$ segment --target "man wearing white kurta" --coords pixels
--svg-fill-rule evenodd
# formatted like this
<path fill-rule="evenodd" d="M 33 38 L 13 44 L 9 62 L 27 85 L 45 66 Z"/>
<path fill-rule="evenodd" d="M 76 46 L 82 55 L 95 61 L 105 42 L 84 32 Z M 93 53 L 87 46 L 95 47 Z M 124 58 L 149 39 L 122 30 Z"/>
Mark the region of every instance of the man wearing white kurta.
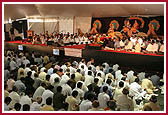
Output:
<path fill-rule="evenodd" d="M 94 83 L 94 77 L 90 75 L 92 75 L 92 72 L 90 71 L 88 71 L 88 75 L 85 76 L 85 85 L 87 86 L 93 83 Z"/>
<path fill-rule="evenodd" d="M 36 99 L 37 97 L 41 97 L 43 93 L 45 90 L 45 84 L 43 83 L 42 82 L 41 86 L 38 87 L 35 92 L 33 96 L 33 99 Z"/>
<path fill-rule="evenodd" d="M 107 107 L 107 103 L 110 99 L 109 95 L 107 94 L 108 90 L 108 87 L 106 86 L 103 87 L 103 91 L 104 92 L 100 93 L 99 92 L 98 99 L 100 105 L 100 109 L 101 108 L 103 109 Z"/>
<path fill-rule="evenodd" d="M 15 104 L 16 103 L 20 103 L 20 97 L 18 93 L 17 92 L 17 88 L 15 87 L 13 87 L 13 90 L 10 94 L 9 92 L 9 96 L 12 100 L 9 105 L 10 108 L 13 108 Z"/>
<path fill-rule="evenodd" d="M 129 94 L 130 96 L 134 96 L 136 100 L 137 99 L 141 99 L 141 101 L 144 96 L 145 96 L 146 92 L 146 90 L 145 92 L 139 84 L 139 78 L 137 78 L 136 77 L 135 82 L 131 83 L 130 86 L 130 90 Z"/>

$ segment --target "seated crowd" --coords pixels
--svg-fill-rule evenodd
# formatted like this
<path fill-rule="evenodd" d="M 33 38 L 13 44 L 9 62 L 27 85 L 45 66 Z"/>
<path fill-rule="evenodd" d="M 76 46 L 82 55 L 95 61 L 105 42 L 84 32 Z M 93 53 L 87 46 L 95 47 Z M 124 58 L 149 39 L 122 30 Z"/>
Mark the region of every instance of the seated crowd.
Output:
<path fill-rule="evenodd" d="M 97 44 L 102 44 L 102 48 L 106 50 L 122 50 L 132 52 L 152 53 L 159 53 L 163 54 L 164 52 L 164 44 L 163 40 L 160 39 L 162 38 L 156 37 L 142 37 L 134 35 L 131 37 L 126 36 L 122 37 L 122 39 L 118 36 L 111 37 L 111 36 L 107 34 L 100 34 L 92 35 L 87 33 L 85 34 L 80 34 L 78 35 L 77 33 L 73 34 L 67 33 L 68 34 L 57 33 L 53 34 L 52 32 L 49 36 L 48 31 L 47 34 L 42 35 L 44 34 L 37 35 L 36 33 L 33 37 L 32 43 L 35 44 L 47 44 L 48 41 L 50 41 L 54 43 L 55 45 L 60 46 L 84 44 L 88 44 L 92 43 Z"/>
<path fill-rule="evenodd" d="M 97 65 L 95 65 L 94 59 L 90 59 L 87 63 L 84 58 L 79 62 L 71 59 L 66 61 L 65 59 L 59 60 L 52 56 L 47 55 L 43 56 L 37 53 L 31 52 L 32 53 L 24 52 L 16 52 L 9 50 L 5 51 L 4 62 L 4 110 L 7 111 L 161 111 L 160 107 L 157 101 L 157 90 L 162 90 L 163 94 L 163 73 L 156 72 L 150 73 L 143 71 L 139 72 L 129 69 L 127 71 L 123 71 L 118 64 L 112 64 L 104 63 Z"/>

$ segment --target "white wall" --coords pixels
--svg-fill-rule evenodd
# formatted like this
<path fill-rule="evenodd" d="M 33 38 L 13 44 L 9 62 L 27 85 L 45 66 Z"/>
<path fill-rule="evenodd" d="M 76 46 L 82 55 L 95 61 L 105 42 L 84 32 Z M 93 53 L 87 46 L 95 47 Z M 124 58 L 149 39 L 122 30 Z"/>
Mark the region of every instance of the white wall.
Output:
<path fill-rule="evenodd" d="M 59 32 L 66 33 L 68 32 L 72 34 L 73 32 L 73 17 L 59 17 Z"/>
<path fill-rule="evenodd" d="M 65 33 L 64 34 L 68 32 L 72 34 L 72 33 L 76 33 L 78 32 L 78 28 L 80 28 L 83 33 L 89 32 L 89 31 L 91 27 L 91 19 L 93 18 L 89 17 L 74 17 L 76 18 L 72 17 L 58 17 L 60 18 L 50 19 L 45 19 L 45 27 L 45 31 L 49 31 L 47 32 L 51 33 L 58 30 L 59 28 L 59 32 Z M 34 33 L 38 34 L 43 33 L 44 29 L 43 31 L 43 22 L 44 20 L 42 19 L 28 19 L 28 26 L 29 30 L 33 30 L 34 32 Z M 58 21 L 59 23 L 59 27 L 57 27 L 58 25 Z"/>
<path fill-rule="evenodd" d="M 37 34 L 44 33 L 43 22 L 44 20 L 42 19 L 28 19 L 28 28 L 29 30 L 33 30 L 35 34 Z M 55 31 L 57 23 L 58 20 L 56 19 L 45 19 L 45 27 L 45 31 L 48 31 L 48 33 L 53 33 Z"/>
<path fill-rule="evenodd" d="M 75 23 L 76 27 L 74 30 L 76 34 L 78 32 L 78 28 L 80 28 L 83 33 L 85 33 L 89 32 L 89 31 L 91 27 L 91 21 L 92 17 L 75 17 L 76 22 L 75 20 L 76 24 Z"/>

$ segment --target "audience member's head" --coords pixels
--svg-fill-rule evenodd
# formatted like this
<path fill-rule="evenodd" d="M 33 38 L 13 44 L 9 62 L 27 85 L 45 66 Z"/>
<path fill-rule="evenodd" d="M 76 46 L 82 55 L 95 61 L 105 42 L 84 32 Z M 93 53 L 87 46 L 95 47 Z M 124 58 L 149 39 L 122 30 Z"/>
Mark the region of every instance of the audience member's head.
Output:
<path fill-rule="evenodd" d="M 124 82 L 122 81 L 119 82 L 119 86 L 120 88 L 124 87 Z"/>
<path fill-rule="evenodd" d="M 93 87 L 91 83 L 89 86 L 88 84 L 88 89 L 89 91 L 93 91 Z"/>
<path fill-rule="evenodd" d="M 50 97 L 49 96 L 46 100 L 46 104 L 49 105 L 53 104 L 52 103 L 52 98 Z"/>
<path fill-rule="evenodd" d="M 157 97 L 154 95 L 152 95 L 150 99 L 151 102 L 156 103 L 157 101 Z"/>
<path fill-rule="evenodd" d="M 110 85 L 112 81 L 110 80 L 112 79 L 107 79 L 106 82 L 109 86 Z"/>
<path fill-rule="evenodd" d="M 124 95 L 128 95 L 129 93 L 129 91 L 127 87 L 125 87 L 122 92 Z"/>
<path fill-rule="evenodd" d="M 60 80 L 57 76 L 54 80 L 55 83 L 59 83 L 60 81 Z"/>
<path fill-rule="evenodd" d="M 115 101 L 114 100 L 110 100 L 108 103 L 109 108 L 114 111 L 115 111 L 117 106 Z"/>
<path fill-rule="evenodd" d="M 19 103 L 15 103 L 14 108 L 16 111 L 20 111 L 21 107 L 21 104 Z"/>
<path fill-rule="evenodd" d="M 92 75 L 92 71 L 88 71 L 88 75 Z"/>
<path fill-rule="evenodd" d="M 135 81 L 137 83 L 139 83 L 139 78 L 136 78 Z"/>
<path fill-rule="evenodd" d="M 68 111 L 68 106 L 70 105 L 66 102 L 64 102 L 63 105 L 63 109 L 66 111 Z"/>
<path fill-rule="evenodd" d="M 40 104 L 41 104 L 42 100 L 42 97 L 38 96 L 36 100 L 37 103 Z"/>
<path fill-rule="evenodd" d="M 98 78 L 94 78 L 94 83 L 96 83 L 97 84 L 99 80 Z"/>
<path fill-rule="evenodd" d="M 72 95 L 75 99 L 78 95 L 78 91 L 74 90 L 72 93 Z"/>
<path fill-rule="evenodd" d="M 31 77 L 32 73 L 32 71 L 29 71 L 27 74 L 28 77 Z"/>
<path fill-rule="evenodd" d="M 92 103 L 93 108 L 98 108 L 99 106 L 99 101 L 98 100 L 94 100 Z"/>
<path fill-rule="evenodd" d="M 23 107 L 23 111 L 30 111 L 30 105 L 26 104 L 24 104 Z"/>
<path fill-rule="evenodd" d="M 62 92 L 62 87 L 60 86 L 57 87 L 57 92 Z"/>
<path fill-rule="evenodd" d="M 80 73 L 82 71 L 79 69 L 77 69 L 77 72 Z"/>
<path fill-rule="evenodd" d="M 90 66 L 89 65 L 88 70 L 92 70 L 92 67 Z"/>
<path fill-rule="evenodd" d="M 83 83 L 82 82 L 78 82 L 77 84 L 77 88 L 80 88 L 81 90 Z"/>
<path fill-rule="evenodd" d="M 53 71 L 53 73 L 57 73 L 58 71 L 59 70 L 55 68 Z"/>
<path fill-rule="evenodd" d="M 75 79 L 75 74 L 71 74 L 71 79 Z"/>
<path fill-rule="evenodd" d="M 6 97 L 5 100 L 5 102 L 8 106 L 12 100 L 10 97 Z"/>
<path fill-rule="evenodd" d="M 41 86 L 44 88 L 46 88 L 46 84 L 43 82 L 42 81 Z"/>
<path fill-rule="evenodd" d="M 108 89 L 108 86 L 104 86 L 103 88 L 103 92 L 107 93 Z"/>
<path fill-rule="evenodd" d="M 98 73 L 97 76 L 101 77 L 101 73 Z"/>
<path fill-rule="evenodd" d="M 94 95 L 90 93 L 90 94 L 87 95 L 87 99 L 90 101 L 93 101 L 94 99 Z"/>
<path fill-rule="evenodd" d="M 109 69 L 109 73 L 112 73 L 113 71 L 113 69 Z"/>
<path fill-rule="evenodd" d="M 12 91 L 17 92 L 18 90 L 16 86 L 13 86 L 13 87 Z"/>
<path fill-rule="evenodd" d="M 46 75 L 46 80 L 49 81 L 50 77 L 50 75 Z"/>

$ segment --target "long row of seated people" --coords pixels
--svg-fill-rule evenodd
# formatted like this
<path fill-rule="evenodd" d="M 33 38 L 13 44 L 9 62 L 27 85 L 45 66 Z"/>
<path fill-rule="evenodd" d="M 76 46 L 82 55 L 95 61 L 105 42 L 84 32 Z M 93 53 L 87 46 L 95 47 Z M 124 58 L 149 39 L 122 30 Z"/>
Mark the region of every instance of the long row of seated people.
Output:
<path fill-rule="evenodd" d="M 109 50 L 122 50 L 131 52 L 152 53 L 158 53 L 163 54 L 164 52 L 164 41 L 159 39 L 160 38 L 148 38 L 142 37 L 144 38 L 133 36 L 129 38 L 126 37 L 122 39 L 118 38 L 110 39 L 109 40 L 105 39 L 104 40 L 103 48 Z"/>
<path fill-rule="evenodd" d="M 82 34 L 78 35 L 76 32 L 76 34 L 72 34 L 70 35 L 69 33 L 65 34 L 58 34 L 58 33 L 54 35 L 52 34 L 49 36 L 45 37 L 45 36 L 41 34 L 39 35 L 35 35 L 33 38 L 33 44 L 47 44 L 48 41 L 51 41 L 59 46 L 74 45 L 82 44 L 86 44 L 95 43 L 93 44 L 101 43 L 104 50 L 123 50 L 131 52 L 135 52 L 150 53 L 158 53 L 163 54 L 164 52 L 164 41 L 162 40 L 158 37 L 152 37 L 148 38 L 144 37 L 139 37 L 135 35 L 129 38 L 130 37 L 124 37 L 121 39 L 119 39 L 121 38 L 116 36 L 112 38 L 105 34 L 99 35 L 100 34 L 92 35 L 85 33 L 87 34 Z"/>
<path fill-rule="evenodd" d="M 89 35 L 86 33 L 87 34 L 82 34 L 78 35 L 77 33 L 73 34 L 68 34 L 70 33 L 65 34 L 61 33 L 61 34 L 56 33 L 56 34 L 51 33 L 49 36 L 48 34 L 46 35 L 47 34 L 44 35 L 40 33 L 40 35 L 35 34 L 35 36 L 33 36 L 33 38 L 32 43 L 35 44 L 47 44 L 48 41 L 51 41 L 59 46 L 74 45 L 83 44 L 90 43 L 90 40 L 88 38 Z"/>
<path fill-rule="evenodd" d="M 12 50 L 7 50 L 9 51 L 5 51 L 4 60 L 4 110 L 7 111 L 158 111 L 162 110 L 160 106 L 161 104 L 157 100 L 159 91 L 164 94 L 164 87 L 163 73 L 159 72 L 155 72 L 151 73 L 144 71 L 136 71 L 131 69 L 123 70 L 120 68 L 118 64 L 109 64 L 105 62 L 101 64 L 95 65 L 95 61 L 92 57 L 87 63 L 84 58 L 80 61 L 77 61 L 70 58 L 64 58 L 59 60 L 53 56 L 47 55 L 42 56 L 38 53 L 30 52 L 16 52 Z"/>

